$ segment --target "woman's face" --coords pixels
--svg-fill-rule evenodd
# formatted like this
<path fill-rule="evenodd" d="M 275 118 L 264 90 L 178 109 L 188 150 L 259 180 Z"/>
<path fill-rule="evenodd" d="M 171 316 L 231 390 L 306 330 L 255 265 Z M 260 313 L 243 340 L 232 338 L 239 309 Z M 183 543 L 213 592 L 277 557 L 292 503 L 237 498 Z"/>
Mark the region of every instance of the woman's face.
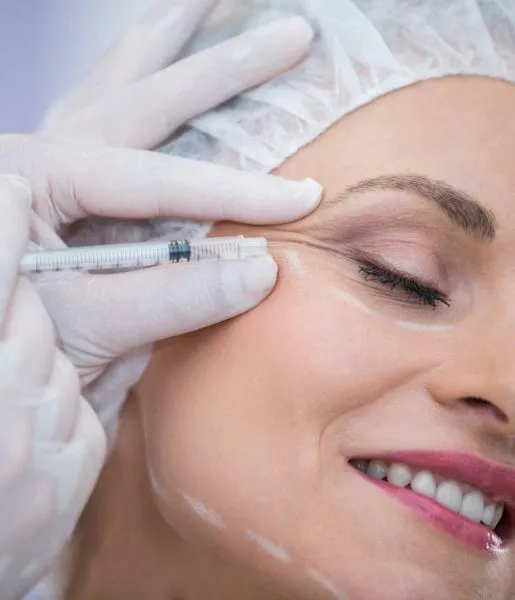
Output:
<path fill-rule="evenodd" d="M 503 522 L 500 537 L 472 520 L 491 519 L 495 508 L 481 509 L 499 499 L 515 504 L 515 471 L 496 468 L 515 465 L 515 353 L 515 168 L 515 86 L 485 79 L 462 78 L 426 82 L 390 95 L 352 114 L 283 165 L 278 174 L 293 178 L 315 177 L 326 189 L 323 206 L 299 223 L 271 228 L 219 225 L 214 235 L 264 235 L 272 241 L 293 243 L 273 252 L 280 266 L 279 282 L 267 301 L 248 314 L 218 326 L 160 344 L 140 387 L 150 469 L 159 508 L 173 528 L 217 565 L 217 572 L 237 581 L 249 598 L 474 599 L 504 600 L 515 596 L 515 547 Z M 361 473 L 349 460 L 373 458 L 409 466 L 389 469 L 390 485 L 372 477 L 384 474 L 381 463 L 358 462 L 372 474 Z"/>

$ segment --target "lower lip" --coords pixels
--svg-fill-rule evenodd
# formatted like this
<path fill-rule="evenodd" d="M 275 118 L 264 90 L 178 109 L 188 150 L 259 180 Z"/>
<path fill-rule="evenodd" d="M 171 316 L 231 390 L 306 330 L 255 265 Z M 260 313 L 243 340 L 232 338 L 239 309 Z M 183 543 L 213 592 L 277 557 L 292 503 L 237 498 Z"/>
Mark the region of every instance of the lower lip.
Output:
<path fill-rule="evenodd" d="M 354 470 L 369 482 L 379 487 L 422 518 L 430 523 L 436 528 L 452 536 L 456 539 L 482 552 L 497 555 L 503 550 L 503 541 L 496 533 L 484 526 L 471 521 L 446 508 L 431 498 L 422 495 L 407 488 L 401 488 L 393 485 L 383 480 L 377 480 L 355 469 Z"/>

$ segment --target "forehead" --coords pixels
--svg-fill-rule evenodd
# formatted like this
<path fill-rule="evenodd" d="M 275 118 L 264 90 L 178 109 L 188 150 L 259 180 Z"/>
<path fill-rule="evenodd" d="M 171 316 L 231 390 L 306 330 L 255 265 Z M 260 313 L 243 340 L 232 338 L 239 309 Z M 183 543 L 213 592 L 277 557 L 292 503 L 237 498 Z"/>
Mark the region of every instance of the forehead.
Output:
<path fill-rule="evenodd" d="M 474 196 L 486 207 L 493 210 L 501 223 L 512 224 L 515 233 L 515 171 L 513 164 L 515 157 L 515 85 L 492 79 L 465 77 L 456 77 L 423 82 L 381 98 L 344 118 L 318 139 L 287 161 L 275 172 L 286 177 L 296 178 L 310 176 L 320 181 L 326 190 L 325 201 L 329 201 L 360 180 L 392 173 L 419 173 L 435 179 L 444 180 Z"/>

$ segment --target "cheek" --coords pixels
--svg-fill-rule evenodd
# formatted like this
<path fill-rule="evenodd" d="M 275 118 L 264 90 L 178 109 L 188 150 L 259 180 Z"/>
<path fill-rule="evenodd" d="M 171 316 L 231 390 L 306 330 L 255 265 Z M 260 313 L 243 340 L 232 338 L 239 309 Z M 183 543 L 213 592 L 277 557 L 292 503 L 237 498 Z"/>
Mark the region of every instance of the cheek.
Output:
<path fill-rule="evenodd" d="M 414 353 L 412 334 L 400 335 L 398 328 L 370 315 L 328 291 L 327 282 L 291 278 L 280 282 L 271 297 L 255 310 L 233 321 L 161 346 L 146 377 L 155 382 L 144 403 L 149 450 L 155 479 L 167 494 L 178 492 L 207 499 L 224 512 L 243 519 L 260 508 L 266 511 L 303 493 L 307 496 L 325 459 L 324 453 L 337 445 L 330 439 L 333 424 L 355 418 L 358 412 L 365 413 L 390 392 L 410 380 L 427 365 L 427 356 Z"/>
<path fill-rule="evenodd" d="M 243 567 L 259 579 L 273 577 L 299 590 L 298 597 L 307 597 L 301 573 L 317 564 L 328 565 L 327 574 L 336 581 L 348 581 L 367 563 L 371 547 L 383 563 L 384 546 L 362 536 L 365 521 L 348 522 L 344 517 L 346 502 L 351 507 L 363 502 L 357 489 L 342 484 L 342 460 L 356 449 L 352 431 L 356 423 L 360 437 L 385 425 L 397 436 L 399 415 L 388 421 L 377 407 L 393 392 L 426 371 L 435 354 L 434 343 L 427 337 L 422 347 L 419 335 L 408 332 L 341 299 L 323 274 L 309 272 L 309 277 L 282 277 L 270 298 L 250 313 L 221 325 L 160 345 L 140 387 L 140 404 L 143 412 L 148 465 L 159 510 L 172 527 L 194 546 L 212 550 L 231 568 Z M 350 572 L 340 570 L 348 563 Z"/>

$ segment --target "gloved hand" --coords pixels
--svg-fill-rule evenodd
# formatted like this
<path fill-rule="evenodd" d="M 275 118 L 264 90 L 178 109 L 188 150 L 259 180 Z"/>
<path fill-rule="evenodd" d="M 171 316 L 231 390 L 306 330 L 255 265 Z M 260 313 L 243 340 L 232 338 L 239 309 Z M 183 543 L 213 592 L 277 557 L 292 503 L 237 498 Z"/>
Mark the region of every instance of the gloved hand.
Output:
<path fill-rule="evenodd" d="M 20 259 L 26 248 L 29 235 L 31 192 L 28 182 L 18 177 L 0 176 L 0 330 L 0 597 L 4 600 L 18 600 L 50 566 L 70 534 L 91 492 L 103 463 L 106 449 L 105 435 L 91 407 L 81 396 L 78 377 L 71 363 L 57 347 L 52 323 L 39 297 L 27 279 L 17 274 Z"/>
<path fill-rule="evenodd" d="M 150 152 L 185 122 L 246 89 L 256 85 L 295 65 L 307 51 L 312 35 L 310 27 L 300 18 L 287 19 L 253 31 L 168 66 L 214 4 L 212 0 L 167 1 L 162 3 L 134 29 L 91 75 L 88 81 L 55 110 L 37 135 L 0 137 L 0 172 L 16 172 L 31 180 L 34 191 L 32 239 L 43 247 L 59 247 L 71 223 L 95 215 L 126 219 L 159 217 L 190 218 L 202 220 L 231 220 L 258 224 L 294 220 L 313 210 L 322 192 L 315 182 L 291 182 L 255 173 L 246 173 L 221 166 Z M 270 257 L 243 262 L 158 267 L 144 271 L 112 275 L 61 274 L 57 276 L 39 276 L 32 280 L 57 328 L 61 348 L 77 369 L 84 392 L 112 440 L 120 405 L 146 365 L 146 344 L 212 324 L 247 311 L 265 298 L 275 283 L 276 268 Z M 113 362 L 122 355 L 127 360 Z"/>

